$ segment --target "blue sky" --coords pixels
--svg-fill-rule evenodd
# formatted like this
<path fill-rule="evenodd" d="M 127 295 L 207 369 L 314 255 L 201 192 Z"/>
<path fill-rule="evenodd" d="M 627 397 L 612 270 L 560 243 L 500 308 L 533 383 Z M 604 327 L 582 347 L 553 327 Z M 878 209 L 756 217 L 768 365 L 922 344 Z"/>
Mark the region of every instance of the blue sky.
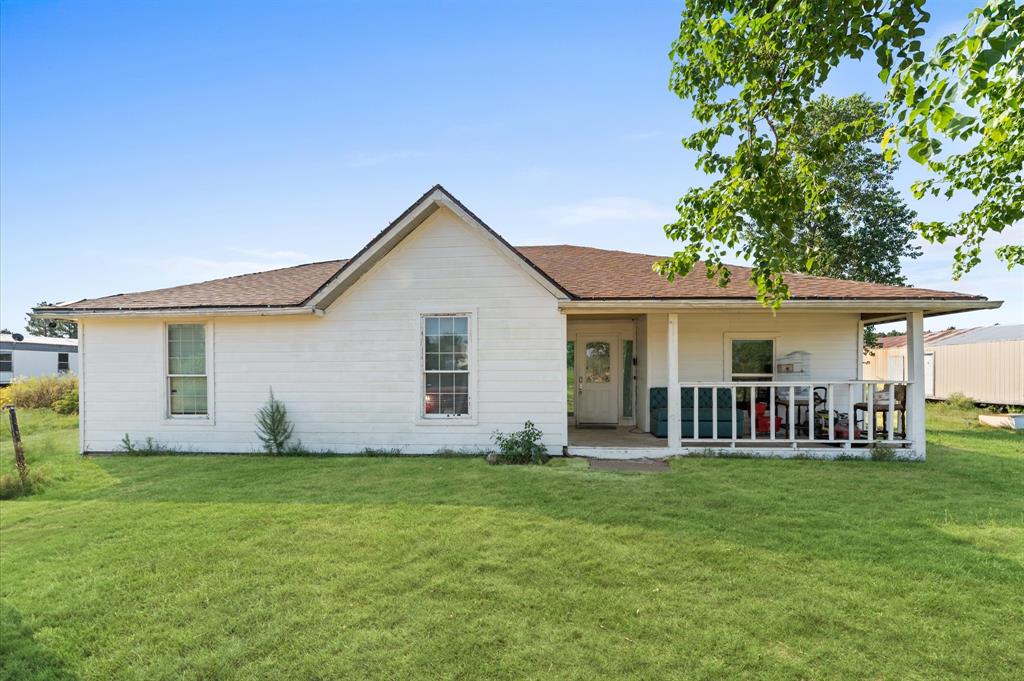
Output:
<path fill-rule="evenodd" d="M 661 229 L 686 188 L 707 182 L 678 140 L 694 130 L 687 105 L 668 91 L 668 47 L 676 34 L 681 3 L 258 3 L 14 2 L 0 4 L 0 323 L 21 331 L 25 311 L 39 300 L 64 300 L 153 288 L 343 256 L 352 254 L 432 184 L 442 183 L 513 244 L 574 243 L 652 253 L 672 251 Z M 929 328 L 1024 321 L 1024 272 L 1007 272 L 990 254 L 997 244 L 1022 240 L 1020 225 L 987 247 L 986 262 L 958 283 L 949 279 L 952 246 L 925 246 L 926 256 L 905 267 L 912 284 L 978 293 L 1007 301 L 1002 310 L 930 319 Z M 870 65 L 846 64 L 829 82 L 831 94 L 882 93 Z M 957 202 L 915 202 L 907 189 L 918 171 L 908 161 L 899 174 L 900 187 L 923 218 L 943 218 L 956 214 Z M 960 26 L 970 4 L 933 2 L 932 36 Z"/>

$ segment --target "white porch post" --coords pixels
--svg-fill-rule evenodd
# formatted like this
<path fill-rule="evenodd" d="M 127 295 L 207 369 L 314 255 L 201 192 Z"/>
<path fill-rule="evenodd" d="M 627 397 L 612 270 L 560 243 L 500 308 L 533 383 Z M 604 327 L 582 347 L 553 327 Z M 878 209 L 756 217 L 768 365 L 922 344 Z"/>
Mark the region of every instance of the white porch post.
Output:
<path fill-rule="evenodd" d="M 678 328 L 678 314 L 670 313 L 668 317 L 667 336 L 667 370 L 668 374 L 667 387 L 668 421 L 667 428 L 668 448 L 673 449 L 681 447 L 681 397 L 679 377 Z"/>
<path fill-rule="evenodd" d="M 915 311 L 907 314 L 907 372 L 909 383 L 907 387 L 907 435 L 920 459 L 924 459 L 926 450 L 925 423 L 925 385 L 923 331 L 923 312 Z"/>
<path fill-rule="evenodd" d="M 857 327 L 857 361 L 855 377 L 859 380 L 864 380 L 864 362 L 865 358 L 864 333 L 865 325 L 863 321 L 859 321 Z"/>
<path fill-rule="evenodd" d="M 567 348 L 567 314 L 563 311 L 561 314 L 562 321 L 561 325 L 560 362 L 561 369 L 560 386 L 566 387 L 568 378 L 567 374 L 568 370 L 566 356 Z M 569 446 L 568 429 L 568 392 L 565 388 L 561 390 L 562 414 L 561 422 L 563 425 L 563 429 L 560 435 L 561 439 L 561 445 L 564 451 Z M 571 389 L 575 390 L 577 386 L 573 385 Z"/>

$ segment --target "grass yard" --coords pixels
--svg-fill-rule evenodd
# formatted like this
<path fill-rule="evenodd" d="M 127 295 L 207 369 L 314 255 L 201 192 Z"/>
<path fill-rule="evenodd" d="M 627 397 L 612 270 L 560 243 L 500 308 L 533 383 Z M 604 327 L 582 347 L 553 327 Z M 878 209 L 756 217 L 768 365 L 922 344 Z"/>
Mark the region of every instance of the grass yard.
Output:
<path fill-rule="evenodd" d="M 975 414 L 931 407 L 929 460 L 925 464 L 714 459 L 678 459 L 669 474 L 590 472 L 583 461 L 557 459 L 544 467 L 488 467 L 481 459 L 281 458 L 228 456 L 78 458 L 74 418 L 23 411 L 29 463 L 50 479 L 42 494 L 0 503 L 0 672 L 5 679 L 166 679 L 519 678 L 1002 679 L 1020 679 L 1024 663 L 1024 437 L 977 427 Z M 13 472 L 9 433 L 3 428 L 0 472 Z"/>

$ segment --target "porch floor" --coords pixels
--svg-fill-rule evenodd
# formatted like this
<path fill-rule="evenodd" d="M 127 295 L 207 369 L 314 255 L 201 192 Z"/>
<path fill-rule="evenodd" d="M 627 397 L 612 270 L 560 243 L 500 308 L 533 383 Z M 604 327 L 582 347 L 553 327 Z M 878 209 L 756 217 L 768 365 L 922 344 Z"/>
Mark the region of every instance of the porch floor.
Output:
<path fill-rule="evenodd" d="M 626 426 L 605 429 L 597 428 L 578 428 L 570 425 L 568 454 L 592 459 L 628 460 L 633 459 L 661 459 L 670 455 L 667 440 Z M 766 439 L 740 441 L 731 446 L 729 441 L 690 440 L 683 438 L 682 449 L 673 453 L 680 454 L 710 450 L 731 450 L 738 456 L 791 458 L 800 457 L 831 459 L 842 457 L 871 458 L 871 450 L 866 441 L 854 441 L 851 447 L 843 447 L 843 443 L 797 442 L 773 441 Z M 897 458 L 917 459 L 913 448 L 897 447 L 893 451 Z"/>
<path fill-rule="evenodd" d="M 667 447 L 667 439 L 655 437 L 649 433 L 638 430 L 631 426 L 618 426 L 614 429 L 592 428 L 578 428 L 570 425 L 568 434 L 570 446 L 585 447 L 634 448 Z"/>

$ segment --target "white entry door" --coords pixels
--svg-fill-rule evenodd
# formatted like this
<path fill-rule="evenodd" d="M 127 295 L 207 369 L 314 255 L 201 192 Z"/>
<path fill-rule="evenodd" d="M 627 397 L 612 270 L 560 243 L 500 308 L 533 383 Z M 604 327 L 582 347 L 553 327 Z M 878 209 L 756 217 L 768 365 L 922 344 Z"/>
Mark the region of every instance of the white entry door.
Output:
<path fill-rule="evenodd" d="M 578 424 L 618 424 L 618 397 L 620 393 L 621 372 L 619 366 L 618 337 L 613 335 L 580 335 L 577 340 L 577 395 L 575 411 Z"/>

